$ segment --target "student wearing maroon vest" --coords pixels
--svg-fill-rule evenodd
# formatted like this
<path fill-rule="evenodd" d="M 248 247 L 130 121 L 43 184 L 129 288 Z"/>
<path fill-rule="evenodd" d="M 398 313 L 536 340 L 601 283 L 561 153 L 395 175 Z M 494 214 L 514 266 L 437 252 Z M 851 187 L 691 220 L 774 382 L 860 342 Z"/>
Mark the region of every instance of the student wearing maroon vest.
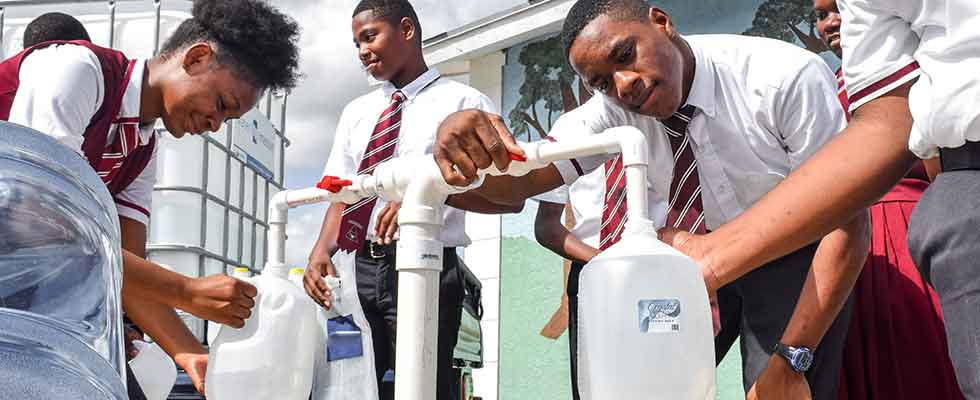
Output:
<path fill-rule="evenodd" d="M 96 46 L 87 41 L 47 42 L 28 48 L 0 64 L 0 119 L 24 125 L 52 136 L 85 157 L 113 195 L 120 218 L 124 267 L 122 296 L 125 312 L 184 368 L 202 394 L 208 354 L 173 311 L 174 306 L 205 319 L 241 328 L 250 312 L 257 290 L 247 283 L 221 275 L 192 279 L 145 260 L 146 229 L 154 180 L 156 140 L 154 126 L 158 118 L 174 137 L 217 131 L 224 121 L 239 117 L 254 106 L 264 90 L 292 89 L 298 76 L 298 24 L 261 0 L 199 0 L 193 4 L 192 17 L 181 24 L 154 59 L 130 60 L 121 52 Z"/>
<path fill-rule="evenodd" d="M 927 170 L 938 172 L 938 160 L 928 160 L 916 164 L 892 190 L 870 207 L 872 230 L 871 252 L 854 289 L 854 307 L 845 347 L 840 390 L 840 400 L 963 399 L 949 357 L 943 319 L 936 293 L 920 274 L 913 262 L 907 246 L 908 218 L 929 184 L 931 174 Z M 841 20 L 836 2 L 832 0 L 816 0 L 814 4 L 817 18 L 817 31 L 833 53 L 842 59 L 840 40 Z M 849 104 L 841 69 L 837 70 L 839 93 L 843 108 L 847 111 Z"/>

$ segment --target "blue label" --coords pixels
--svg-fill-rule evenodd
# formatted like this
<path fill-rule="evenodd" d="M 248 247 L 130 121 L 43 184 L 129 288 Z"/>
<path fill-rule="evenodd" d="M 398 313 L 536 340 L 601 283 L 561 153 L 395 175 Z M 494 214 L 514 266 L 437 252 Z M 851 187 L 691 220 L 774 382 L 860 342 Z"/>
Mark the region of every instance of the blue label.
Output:
<path fill-rule="evenodd" d="M 674 333 L 680 331 L 681 302 L 677 299 L 654 299 L 650 300 L 640 300 L 638 303 L 638 314 L 639 328 L 642 333 Z"/>

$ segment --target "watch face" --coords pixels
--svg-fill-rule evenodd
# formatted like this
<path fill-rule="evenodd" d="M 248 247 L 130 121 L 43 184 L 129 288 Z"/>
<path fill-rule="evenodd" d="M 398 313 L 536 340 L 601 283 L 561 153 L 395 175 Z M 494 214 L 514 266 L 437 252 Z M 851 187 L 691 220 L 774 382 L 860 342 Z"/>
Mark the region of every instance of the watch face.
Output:
<path fill-rule="evenodd" d="M 810 352 L 803 349 L 795 349 L 793 357 L 793 367 L 799 372 L 805 372 L 809 369 L 811 365 L 813 360 L 813 356 Z"/>

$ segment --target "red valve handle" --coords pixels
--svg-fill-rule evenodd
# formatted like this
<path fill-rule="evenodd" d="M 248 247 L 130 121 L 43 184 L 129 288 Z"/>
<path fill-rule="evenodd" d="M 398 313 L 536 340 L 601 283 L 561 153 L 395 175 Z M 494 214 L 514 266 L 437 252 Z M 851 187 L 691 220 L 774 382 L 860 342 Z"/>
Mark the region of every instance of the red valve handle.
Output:
<path fill-rule="evenodd" d="M 337 193 L 344 187 L 352 185 L 352 181 L 333 176 L 325 176 L 317 183 L 316 187 L 320 189 L 326 190 L 332 193 Z"/>

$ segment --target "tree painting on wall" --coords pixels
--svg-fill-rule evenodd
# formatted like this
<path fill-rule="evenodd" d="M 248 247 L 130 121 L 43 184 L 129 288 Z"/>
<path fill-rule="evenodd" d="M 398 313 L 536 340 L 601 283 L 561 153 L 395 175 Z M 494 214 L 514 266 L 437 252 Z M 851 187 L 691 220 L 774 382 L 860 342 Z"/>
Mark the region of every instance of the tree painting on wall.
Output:
<path fill-rule="evenodd" d="M 575 73 L 565 60 L 563 47 L 559 35 L 529 44 L 519 52 L 518 61 L 524 68 L 524 80 L 519 89 L 519 100 L 508 115 L 513 133 L 517 138 L 525 138 L 529 141 L 541 139 L 547 135 L 556 119 L 563 113 L 576 108 L 590 98 L 591 94 L 578 80 Z M 572 88 L 579 84 L 578 97 Z"/>
<path fill-rule="evenodd" d="M 758 8 L 750 28 L 743 32 L 743 35 L 759 36 L 782 40 L 793 43 L 797 40 L 802 43 L 804 48 L 818 54 L 828 50 L 826 46 L 816 32 L 816 16 L 814 12 L 812 0 L 765 0 Z"/>

